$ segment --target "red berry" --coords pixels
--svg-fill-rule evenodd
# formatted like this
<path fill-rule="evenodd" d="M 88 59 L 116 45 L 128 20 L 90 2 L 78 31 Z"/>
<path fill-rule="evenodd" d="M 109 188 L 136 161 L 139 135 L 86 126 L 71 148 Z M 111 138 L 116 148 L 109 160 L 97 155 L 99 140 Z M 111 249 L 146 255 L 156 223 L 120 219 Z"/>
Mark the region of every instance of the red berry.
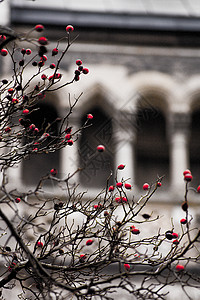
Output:
<path fill-rule="evenodd" d="M 2 56 L 6 56 L 8 53 L 9 52 L 5 49 L 1 49 L 1 54 Z"/>
<path fill-rule="evenodd" d="M 72 127 L 67 127 L 65 130 L 65 131 L 67 134 L 72 132 Z"/>
<path fill-rule="evenodd" d="M 16 203 L 19 203 L 21 200 L 18 196 L 15 200 Z"/>
<path fill-rule="evenodd" d="M 100 207 L 98 205 L 94 205 L 94 209 L 98 209 Z"/>
<path fill-rule="evenodd" d="M 44 66 L 44 61 L 40 60 L 38 63 L 39 68 L 40 67 Z"/>
<path fill-rule="evenodd" d="M 121 203 L 121 197 L 116 197 L 115 200 L 117 203 Z"/>
<path fill-rule="evenodd" d="M 27 55 L 30 55 L 32 53 L 31 49 L 27 49 L 26 52 Z"/>
<path fill-rule="evenodd" d="M 116 182 L 116 186 L 119 188 L 120 188 L 124 185 L 123 184 L 122 182 L 118 182 L 117 184 Z"/>
<path fill-rule="evenodd" d="M 28 109 L 24 109 L 23 112 L 24 115 L 26 115 L 30 112 L 29 111 Z"/>
<path fill-rule="evenodd" d="M 40 24 L 38 24 L 35 26 L 35 30 L 38 32 L 42 32 L 44 30 L 44 26 Z"/>
<path fill-rule="evenodd" d="M 58 54 L 58 49 L 56 48 L 55 47 L 52 51 L 52 56 L 54 56 Z"/>
<path fill-rule="evenodd" d="M 46 138 L 50 136 L 49 133 L 44 133 L 43 136 L 44 137 Z"/>
<path fill-rule="evenodd" d="M 46 59 L 48 59 L 46 55 L 42 55 L 44 56 L 41 56 L 40 60 L 44 61 L 44 62 L 48 60 Z"/>
<path fill-rule="evenodd" d="M 19 100 L 15 98 L 13 98 L 12 101 L 13 104 L 15 104 L 19 103 Z"/>
<path fill-rule="evenodd" d="M 200 193 L 200 184 L 197 188 L 197 192 Z"/>
<path fill-rule="evenodd" d="M 88 246 L 92 244 L 94 242 L 92 241 L 94 240 L 90 239 L 86 241 L 86 245 Z"/>
<path fill-rule="evenodd" d="M 130 265 L 125 263 L 124 266 L 125 270 L 128 271 L 130 270 Z"/>
<path fill-rule="evenodd" d="M 40 130 L 36 127 L 34 130 L 34 133 L 38 133 L 39 131 Z"/>
<path fill-rule="evenodd" d="M 42 80 L 46 80 L 47 78 L 48 77 L 44 74 L 42 74 L 41 77 Z"/>
<path fill-rule="evenodd" d="M 183 173 L 184 177 L 186 174 L 191 174 L 191 171 L 188 169 L 186 169 Z"/>
<path fill-rule="evenodd" d="M 127 183 L 125 183 L 125 188 L 127 189 L 131 189 L 131 184 Z"/>
<path fill-rule="evenodd" d="M 56 79 L 60 79 L 62 76 L 62 74 L 58 73 L 56 73 L 54 78 Z"/>
<path fill-rule="evenodd" d="M 179 265 L 176 266 L 176 270 L 179 271 L 183 271 L 184 270 L 184 266 L 179 264 Z"/>
<path fill-rule="evenodd" d="M 68 145 L 71 146 L 73 145 L 73 140 L 69 139 L 67 142 Z"/>
<path fill-rule="evenodd" d="M 89 73 L 89 69 L 87 68 L 83 68 L 82 72 L 84 73 L 82 74 L 88 74 Z"/>
<path fill-rule="evenodd" d="M 132 233 L 136 235 L 140 234 L 140 230 L 136 228 L 132 228 L 131 230 L 131 234 Z"/>
<path fill-rule="evenodd" d="M 39 247 L 43 247 L 43 243 L 39 241 L 37 243 L 38 248 Z"/>
<path fill-rule="evenodd" d="M 173 239 L 173 244 L 178 245 L 179 243 L 179 242 L 176 238 L 174 241 Z"/>
<path fill-rule="evenodd" d="M 53 63 L 51 65 L 50 63 L 50 68 L 53 69 L 57 66 Z"/>
<path fill-rule="evenodd" d="M 180 220 L 181 225 L 182 224 L 186 224 L 187 222 L 188 221 L 184 218 Z"/>
<path fill-rule="evenodd" d="M 79 258 L 80 258 L 80 262 L 82 262 L 83 263 L 86 259 L 86 255 L 85 254 L 81 254 Z"/>
<path fill-rule="evenodd" d="M 109 216 L 109 212 L 108 211 L 104 211 L 104 216 L 106 216 L 104 217 Z"/>
<path fill-rule="evenodd" d="M 79 58 L 78 60 L 77 58 L 76 63 L 78 66 L 82 65 L 82 62 Z"/>
<path fill-rule="evenodd" d="M 102 145 L 98 145 L 97 147 L 97 151 L 100 152 L 104 152 L 105 151 L 105 147 Z"/>
<path fill-rule="evenodd" d="M 110 186 L 109 188 L 109 192 L 113 191 L 114 190 L 114 186 Z"/>
<path fill-rule="evenodd" d="M 174 238 L 178 238 L 178 234 L 176 233 L 172 233 L 172 235 Z"/>
<path fill-rule="evenodd" d="M 8 93 L 11 94 L 15 93 L 14 92 L 14 90 L 15 89 L 12 88 L 8 89 Z"/>
<path fill-rule="evenodd" d="M 29 127 L 30 130 L 34 130 L 36 126 L 34 125 L 36 124 L 31 124 Z"/>
<path fill-rule="evenodd" d="M 0 35 L 0 42 L 4 42 L 2 41 L 6 40 L 6 36 L 4 35 Z"/>
<path fill-rule="evenodd" d="M 140 258 L 140 255 L 137 253 L 135 253 L 134 256 L 138 258 Z"/>
<path fill-rule="evenodd" d="M 33 152 L 37 152 L 38 150 L 38 148 L 34 148 L 33 151 Z"/>
<path fill-rule="evenodd" d="M 87 119 L 93 119 L 93 115 L 91 114 L 87 114 Z"/>
<path fill-rule="evenodd" d="M 71 138 L 71 134 L 67 134 L 66 136 L 65 134 L 65 139 L 68 140 Z"/>
<path fill-rule="evenodd" d="M 158 181 L 157 183 L 157 187 L 161 187 L 162 183 Z"/>
<path fill-rule="evenodd" d="M 121 170 L 123 170 L 125 167 L 125 165 L 121 164 L 119 166 L 118 164 L 118 169 Z"/>
<path fill-rule="evenodd" d="M 11 132 L 11 128 L 10 127 L 6 127 L 5 130 L 6 134 L 7 133 Z"/>
<path fill-rule="evenodd" d="M 58 172 L 57 171 L 54 167 L 53 170 L 52 168 L 50 172 L 52 176 L 56 176 Z"/>
<path fill-rule="evenodd" d="M 127 198 L 125 197 L 120 198 L 122 199 L 122 202 L 126 203 L 127 202 Z"/>
<path fill-rule="evenodd" d="M 68 25 L 66 28 L 67 33 L 68 32 L 72 32 L 74 29 L 75 28 L 71 25 Z"/>
<path fill-rule="evenodd" d="M 49 80 L 54 79 L 52 78 L 56 79 L 59 79 L 63 76 L 61 75 L 63 74 L 57 73 L 54 75 L 49 76 Z"/>
<path fill-rule="evenodd" d="M 148 190 L 150 187 L 148 183 L 145 183 L 143 186 L 143 190 Z"/>
<path fill-rule="evenodd" d="M 193 178 L 194 177 L 190 174 L 192 173 L 187 173 L 186 175 L 185 173 L 184 179 L 185 181 L 190 182 Z"/>
<path fill-rule="evenodd" d="M 8 271 L 11 272 L 12 272 L 13 269 L 16 265 L 15 261 L 14 263 L 13 261 L 9 267 L 8 266 Z"/>
<path fill-rule="evenodd" d="M 38 39 L 38 43 L 41 45 L 47 45 L 48 43 L 48 41 L 46 37 L 41 37 Z"/>
<path fill-rule="evenodd" d="M 23 49 L 22 47 L 21 52 L 23 55 L 26 53 L 26 49 L 24 48 Z"/>

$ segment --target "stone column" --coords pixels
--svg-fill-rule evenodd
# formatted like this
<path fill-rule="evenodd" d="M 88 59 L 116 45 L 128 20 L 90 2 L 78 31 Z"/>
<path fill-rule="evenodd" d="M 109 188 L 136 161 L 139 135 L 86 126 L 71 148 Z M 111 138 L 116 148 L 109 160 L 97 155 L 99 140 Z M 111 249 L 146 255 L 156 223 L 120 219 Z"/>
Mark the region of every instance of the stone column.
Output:
<path fill-rule="evenodd" d="M 79 165 L 78 143 L 78 142 L 77 138 L 78 132 L 76 135 L 72 137 L 72 140 L 75 141 L 73 145 L 72 146 L 68 146 L 68 145 L 62 149 L 61 150 L 61 173 L 63 174 L 63 178 L 66 178 L 69 174 L 71 175 L 78 169 Z M 80 128 L 79 124 L 79 120 L 78 117 L 75 116 L 75 112 L 73 112 L 73 117 L 70 118 L 69 127 L 72 127 L 72 134 L 78 130 L 78 128 Z M 78 181 L 79 176 L 79 172 L 77 172 L 72 178 L 70 182 L 73 184 L 74 182 L 75 184 L 79 183 L 79 179 Z"/>
<path fill-rule="evenodd" d="M 118 116 L 114 121 L 113 123 L 113 127 L 115 151 L 115 170 L 119 164 L 124 164 L 125 168 L 122 175 L 125 179 L 130 178 L 132 183 L 135 183 L 135 159 L 134 146 L 135 136 L 136 136 L 134 123 L 135 121 L 135 116 L 133 112 L 132 114 L 125 112 L 121 111 Z"/>
<path fill-rule="evenodd" d="M 19 163 L 14 166 L 9 168 L 7 172 L 8 178 L 9 178 L 8 182 L 8 186 L 14 188 L 12 187 L 17 188 L 21 187 L 23 191 L 22 173 L 22 162 Z"/>
<path fill-rule="evenodd" d="M 8 26 L 8 25 L 10 22 L 10 1 L 8 0 L 6 1 L 2 1 L 4 2 L 0 3 L 0 25 L 3 26 Z"/>
<path fill-rule="evenodd" d="M 189 114 L 183 113 L 174 113 L 171 117 L 169 124 L 169 133 L 170 155 L 170 162 L 171 180 L 171 184 L 172 190 L 177 191 L 182 190 L 184 186 L 183 175 L 183 171 L 189 167 L 188 141 L 189 139 L 189 128 L 190 118 Z"/>

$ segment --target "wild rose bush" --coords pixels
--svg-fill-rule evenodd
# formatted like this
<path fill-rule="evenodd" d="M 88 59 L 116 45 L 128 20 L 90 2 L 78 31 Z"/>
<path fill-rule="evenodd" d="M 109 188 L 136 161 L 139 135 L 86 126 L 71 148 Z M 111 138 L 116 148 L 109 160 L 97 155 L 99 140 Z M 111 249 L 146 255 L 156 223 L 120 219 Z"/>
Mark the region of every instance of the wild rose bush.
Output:
<path fill-rule="evenodd" d="M 181 234 L 176 233 L 173 225 L 165 232 L 159 225 L 159 218 L 145 213 L 145 209 L 156 191 L 162 188 L 162 177 L 154 179 L 154 184 L 144 183 L 140 198 L 134 199 L 131 181 L 123 179 L 122 172 L 127 166 L 121 164 L 110 174 L 104 187 L 95 198 L 90 198 L 85 191 L 80 191 L 78 183 L 72 184 L 71 180 L 76 172 L 81 172 L 81 168 L 63 178 L 58 177 L 58 171 L 54 168 L 44 175 L 33 189 L 26 192 L 20 187 L 8 188 L 9 178 L 7 174 L 9 168 L 19 163 L 28 155 L 54 152 L 64 147 L 73 146 L 77 138 L 70 125 L 69 118 L 80 97 L 77 97 L 70 105 L 69 111 L 64 118 L 55 120 L 46 127 L 38 128 L 30 122 L 29 116 L 37 103 L 45 100 L 46 95 L 78 80 L 82 74 L 86 74 L 90 71 L 83 66 L 80 58 L 75 62 L 76 70 L 69 82 L 59 72 L 59 67 L 71 44 L 71 37 L 74 32 L 73 25 L 66 26 L 66 49 L 59 54 L 59 42 L 51 48 L 46 37 L 42 36 L 37 39 L 31 38 L 31 31 L 23 36 L 15 35 L 12 44 L 7 36 L 1 34 L 1 56 L 9 56 L 13 63 L 13 73 L 11 77 L 2 79 L 1 84 L 1 170 L 2 174 L 1 187 L 0 229 L 1 267 L 0 286 L 4 299 L 9 288 L 20 299 L 115 299 L 115 291 L 129 293 L 134 299 L 165 299 L 169 287 L 177 284 L 181 285 L 185 294 L 190 298 L 186 288 L 199 288 L 199 276 L 190 272 L 190 266 L 199 265 L 199 251 L 198 247 L 200 234 L 199 229 L 194 227 L 189 212 L 188 198 L 189 186 L 193 176 L 189 170 L 184 171 L 185 195 L 181 208 L 185 213 L 185 218 L 180 219 Z M 31 63 L 36 72 L 26 82 L 23 75 Z M 145 236 L 142 229 L 147 226 L 157 228 L 157 233 L 151 236 Z M 54 184 L 56 193 L 49 193 L 45 184 L 49 181 Z M 52 136 L 52 127 L 55 122 L 59 122 L 58 134 Z M 98 145 L 96 151 L 102 156 L 106 150 L 104 145 Z M 86 124 L 77 131 L 87 130 L 87 122 L 94 118 L 88 113 Z M 18 47 L 23 41 L 30 42 L 30 48 Z M 55 58 L 55 62 L 48 64 L 47 52 Z M 41 33 L 44 28 L 40 23 L 33 30 Z M 35 76 L 39 78 L 37 86 L 32 86 Z M 52 69 L 52 75 L 48 76 L 44 71 Z M 37 50 L 37 54 L 33 54 L 32 47 Z M 109 184 L 114 176 L 114 184 Z M 200 192 L 199 186 L 196 192 Z"/>

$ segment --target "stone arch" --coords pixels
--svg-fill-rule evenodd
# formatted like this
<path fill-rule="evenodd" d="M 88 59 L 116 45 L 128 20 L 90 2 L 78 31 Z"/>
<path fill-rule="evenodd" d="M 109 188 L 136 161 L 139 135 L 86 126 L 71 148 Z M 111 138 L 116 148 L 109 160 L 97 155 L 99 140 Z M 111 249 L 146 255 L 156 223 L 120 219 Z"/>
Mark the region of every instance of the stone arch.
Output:
<path fill-rule="evenodd" d="M 76 114 L 81 114 L 81 115 L 89 113 L 89 111 L 95 107 L 99 107 L 100 108 L 104 111 L 106 115 L 107 115 L 113 118 L 116 113 L 116 108 L 115 103 L 116 99 L 114 95 L 108 90 L 100 84 L 96 82 L 96 84 L 91 86 L 86 92 L 84 92 L 76 108 L 75 107 Z"/>
<path fill-rule="evenodd" d="M 165 181 L 168 185 L 169 167 L 169 148 L 167 132 L 168 124 L 168 119 L 169 113 L 172 108 L 170 107 L 171 103 L 170 100 L 173 96 L 171 89 L 174 85 L 170 77 L 163 74 L 159 74 L 154 72 L 146 72 L 141 74 L 136 75 L 133 81 L 135 90 L 137 95 L 135 103 L 135 136 L 136 134 L 134 149 L 135 147 L 135 161 L 136 183 L 140 186 L 146 181 L 152 182 L 156 180 L 157 176 L 165 175 Z"/>
<path fill-rule="evenodd" d="M 112 104 L 109 100 L 109 96 L 106 90 L 100 85 L 95 85 L 88 93 L 84 94 L 84 98 L 81 100 L 79 105 L 76 109 L 76 120 L 78 117 L 81 126 L 87 122 L 90 126 L 82 131 L 81 138 L 80 136 L 79 143 L 80 148 L 79 155 L 79 162 L 83 170 L 80 176 L 80 181 L 82 185 L 87 186 L 92 186 L 96 188 L 102 188 L 106 185 L 106 181 L 114 167 L 114 157 L 113 134 L 114 113 L 115 109 L 114 109 Z M 106 149 L 104 153 L 98 153 L 96 148 L 99 144 L 103 144 Z M 94 118 L 91 120 L 87 120 L 87 116 L 88 112 L 92 114 Z"/>
<path fill-rule="evenodd" d="M 200 76 L 198 75 L 194 76 L 193 76 L 189 79 L 185 88 L 185 98 L 187 102 L 188 106 L 188 112 L 190 113 L 196 109 L 198 109 L 200 106 L 199 96 L 200 94 Z"/>
<path fill-rule="evenodd" d="M 60 151 L 52 152 L 47 153 L 47 152 L 37 155 L 37 150 L 32 156 L 27 155 L 22 162 L 21 165 L 22 180 L 24 184 L 29 186 L 33 184 L 37 184 L 40 178 L 45 175 L 49 173 L 49 172 L 53 167 L 60 171 Z M 59 115 L 55 105 L 50 102 L 46 101 L 39 101 L 36 105 L 32 107 L 33 111 L 29 117 L 30 123 L 35 125 L 39 130 L 38 134 L 41 135 L 45 132 L 51 135 L 43 142 L 43 147 L 50 143 L 55 143 L 55 137 L 58 133 L 59 128 L 58 122 L 55 122 Z M 46 128 L 50 125 L 48 124 L 52 124 L 47 131 Z M 38 146 L 36 144 L 35 148 L 36 150 Z"/>
<path fill-rule="evenodd" d="M 54 123 L 49 130 L 50 136 L 47 142 L 50 142 L 51 136 L 55 136 L 54 132 L 58 130 L 59 123 L 54 122 L 57 118 L 63 116 L 67 110 L 63 111 L 61 104 L 62 97 L 60 94 L 60 90 L 56 90 L 58 91 L 47 92 L 44 98 L 39 99 L 31 104 L 29 110 L 33 112 L 29 116 L 30 122 L 36 124 L 34 125 L 42 130 L 40 132 L 41 136 L 45 129 L 41 127 L 46 127 L 48 122 L 50 123 L 52 122 Z M 21 162 L 19 168 L 17 168 L 18 176 L 23 184 L 24 185 L 30 186 L 37 183 L 39 181 L 40 177 L 45 175 L 53 168 L 60 169 L 61 162 L 60 151 L 52 153 L 37 155 L 37 152 L 30 156 L 26 156 L 24 161 Z M 31 90 L 39 81 L 41 81 L 40 74 L 33 79 L 30 83 L 26 90 L 27 92 Z M 33 74 L 31 68 L 26 68 L 24 75 L 24 84 L 26 84 Z M 45 74 L 52 76 L 53 70 L 46 70 Z M 32 174 L 32 176 L 29 175 Z"/>
<path fill-rule="evenodd" d="M 145 105 L 151 104 L 153 106 L 157 106 L 165 115 L 174 109 L 173 105 L 178 101 L 179 97 L 180 86 L 174 82 L 173 78 L 168 75 L 162 73 L 156 72 L 141 72 L 131 77 L 131 83 L 134 90 L 135 98 L 135 110 L 140 105 L 139 104 L 142 99 Z"/>

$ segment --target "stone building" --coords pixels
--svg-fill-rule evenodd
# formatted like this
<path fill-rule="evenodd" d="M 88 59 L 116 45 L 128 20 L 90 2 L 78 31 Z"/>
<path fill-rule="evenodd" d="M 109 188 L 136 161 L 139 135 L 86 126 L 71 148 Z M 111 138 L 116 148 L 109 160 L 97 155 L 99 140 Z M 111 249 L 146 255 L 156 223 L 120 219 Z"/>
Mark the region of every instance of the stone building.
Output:
<path fill-rule="evenodd" d="M 162 183 L 162 187 L 152 199 L 152 203 L 149 209 L 160 215 L 165 211 L 165 220 L 170 220 L 171 216 L 178 223 L 181 213 L 180 204 L 184 197 L 184 184 L 182 172 L 190 167 L 194 178 L 192 185 L 195 189 L 200 183 L 200 77 L 199 73 L 200 65 L 200 2 L 195 0 L 186 1 L 182 0 L 153 1 L 139 0 L 106 0 L 91 1 L 71 0 L 43 1 L 11 0 L 1 4 L 5 11 L 1 10 L 1 23 L 10 25 L 20 31 L 26 31 L 36 24 L 42 23 L 46 29 L 45 34 L 53 47 L 58 39 L 64 35 L 66 25 L 71 24 L 76 28 L 73 36 L 79 35 L 62 63 L 60 72 L 70 79 L 73 78 L 76 58 L 80 58 L 90 71 L 87 77 L 82 76 L 80 81 L 55 93 L 45 102 L 46 108 L 52 112 L 53 116 L 62 116 L 68 109 L 68 95 L 77 97 L 83 93 L 70 121 L 74 130 L 83 124 L 88 113 L 94 114 L 93 126 L 86 129 L 72 148 L 68 147 L 51 157 L 45 157 L 43 161 L 43 169 L 39 172 L 40 161 L 34 161 L 31 172 L 35 172 L 35 178 L 49 170 L 49 166 L 58 168 L 60 175 L 75 171 L 78 166 L 86 164 L 86 169 L 75 178 L 90 195 L 96 195 L 104 185 L 109 174 L 121 163 L 126 165 L 123 175 L 124 178 L 130 178 L 136 198 L 141 192 L 142 184 L 146 182 L 153 183 L 160 176 L 165 175 Z M 13 169 L 10 176 L 18 179 L 18 184 L 30 186 L 34 180 L 30 175 L 25 161 L 18 169 Z M 200 223 L 199 202 L 199 195 L 191 190 L 190 198 L 191 212 L 196 222 Z M 90 163 L 89 158 L 98 144 L 104 144 L 107 150 L 103 156 L 98 156 Z M 5 63 L 0 72 L 6 72 L 11 67 Z M 64 42 L 60 42 L 60 50 L 65 48 Z"/>
<path fill-rule="evenodd" d="M 80 126 L 88 112 L 93 113 L 97 120 L 89 130 L 82 135 L 78 142 L 82 149 L 82 158 L 96 143 L 105 143 L 107 147 L 107 154 L 103 162 L 97 162 L 92 171 L 101 173 L 102 183 L 86 170 L 81 176 L 80 181 L 84 186 L 97 187 L 102 185 L 110 169 L 114 168 L 120 163 L 126 164 L 126 177 L 130 177 L 135 187 L 140 188 L 143 182 L 148 181 L 152 182 L 157 176 L 165 175 L 162 188 L 168 190 L 167 201 L 170 190 L 172 197 L 182 194 L 183 182 L 182 173 L 184 169 L 191 168 L 193 174 L 195 187 L 199 184 L 200 162 L 198 155 L 200 144 L 198 140 L 200 110 L 199 105 L 199 38 L 200 25 L 199 21 L 200 9 L 198 2 L 193 0 L 188 4 L 184 1 L 127 1 L 117 1 L 114 5 L 113 1 L 97 1 L 94 6 L 89 1 L 58 1 L 38 2 L 22 0 L 18 1 L 11 0 L 7 14 L 8 22 L 18 30 L 24 31 L 39 23 L 45 24 L 46 33 L 53 46 L 57 39 L 63 36 L 66 24 L 73 24 L 75 28 L 74 36 L 79 35 L 62 64 L 61 69 L 70 79 L 74 71 L 76 58 L 81 58 L 90 70 L 89 75 L 67 89 L 63 92 L 55 93 L 55 103 L 60 105 L 60 111 L 63 111 L 63 106 L 67 107 L 68 99 L 67 92 L 78 95 L 83 92 L 73 118 L 74 126 Z M 74 148 L 69 154 L 59 153 L 57 159 L 57 165 L 63 174 L 67 170 L 73 170 L 81 159 Z M 23 181 L 23 166 L 18 177 Z M 95 135 L 94 139 L 90 141 L 87 135 Z M 59 106 L 55 112 L 59 115 Z M 60 48 L 65 47 L 61 41 Z M 84 144 L 86 139 L 90 145 Z"/>

